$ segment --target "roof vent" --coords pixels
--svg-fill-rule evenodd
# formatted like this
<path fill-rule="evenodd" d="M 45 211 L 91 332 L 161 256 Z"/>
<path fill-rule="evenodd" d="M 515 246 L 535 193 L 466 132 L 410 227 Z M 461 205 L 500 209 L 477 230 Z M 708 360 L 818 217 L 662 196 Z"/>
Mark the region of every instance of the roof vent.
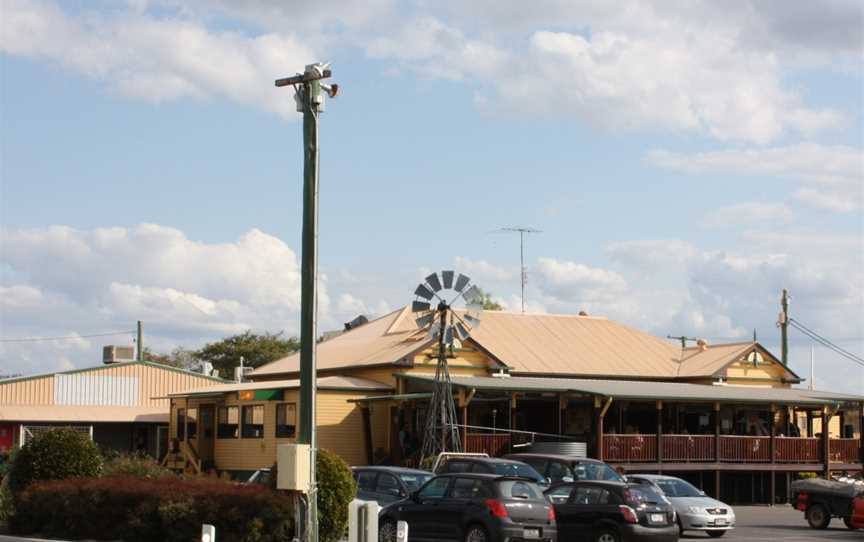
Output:
<path fill-rule="evenodd" d="M 697 340 L 697 346 L 700 352 L 701 351 L 705 351 L 708 349 L 709 345 L 708 341 L 701 338 Z"/>
<path fill-rule="evenodd" d="M 103 347 L 103 364 L 109 364 L 133 361 L 135 358 L 135 350 L 134 346 L 123 346 L 109 345 Z"/>

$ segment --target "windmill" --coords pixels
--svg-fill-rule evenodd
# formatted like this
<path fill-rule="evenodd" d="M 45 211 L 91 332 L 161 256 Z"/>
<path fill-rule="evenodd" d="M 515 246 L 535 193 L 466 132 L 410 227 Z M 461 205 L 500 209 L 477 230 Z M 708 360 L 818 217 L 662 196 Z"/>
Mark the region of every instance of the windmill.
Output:
<path fill-rule="evenodd" d="M 481 324 L 479 318 L 483 305 L 482 291 L 465 275 L 449 270 L 430 274 L 414 291 L 415 299 L 412 304 L 412 311 L 417 315 L 415 320 L 419 329 L 427 331 L 430 338 L 437 341 L 438 357 L 432 395 L 427 416 L 421 451 L 421 460 L 446 451 L 460 452 L 462 448 L 447 359 L 447 350 L 453 346 L 455 340 L 464 341 L 469 337 L 472 330 Z M 453 309 L 454 303 L 464 300 L 466 307 L 462 317 Z"/>

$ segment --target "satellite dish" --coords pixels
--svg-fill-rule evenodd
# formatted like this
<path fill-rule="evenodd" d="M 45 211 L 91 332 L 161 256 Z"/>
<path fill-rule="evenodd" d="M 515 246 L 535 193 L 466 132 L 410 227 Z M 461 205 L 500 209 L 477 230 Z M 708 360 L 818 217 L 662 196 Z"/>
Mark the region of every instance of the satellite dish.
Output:
<path fill-rule="evenodd" d="M 483 308 L 483 291 L 473 283 L 469 277 L 451 270 L 445 270 L 438 273 L 429 274 L 414 290 L 415 298 L 412 303 L 412 311 L 415 315 L 415 322 L 419 330 L 425 330 L 431 339 L 438 339 L 443 334 L 443 345 L 452 347 L 455 339 L 461 342 L 470 337 L 471 331 L 480 325 L 480 318 Z M 462 315 L 453 310 L 454 304 L 462 304 L 466 307 Z"/>

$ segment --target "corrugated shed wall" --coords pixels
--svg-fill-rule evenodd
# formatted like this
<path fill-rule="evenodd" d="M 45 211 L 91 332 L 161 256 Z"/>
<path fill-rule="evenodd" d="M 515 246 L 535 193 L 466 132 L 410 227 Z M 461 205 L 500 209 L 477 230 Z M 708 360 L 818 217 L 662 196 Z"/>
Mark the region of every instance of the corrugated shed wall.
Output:
<path fill-rule="evenodd" d="M 30 379 L 4 383 L 0 383 L 0 404 L 33 405 L 48 405 L 53 404 L 54 392 L 54 382 L 52 374 L 47 376 L 39 377 Z"/>
<path fill-rule="evenodd" d="M 0 404 L 33 405 L 84 405 L 145 406 L 170 408 L 169 400 L 164 398 L 167 394 L 221 383 L 203 375 L 138 363 L 125 363 L 100 367 L 89 370 L 71 372 L 0 383 Z"/>

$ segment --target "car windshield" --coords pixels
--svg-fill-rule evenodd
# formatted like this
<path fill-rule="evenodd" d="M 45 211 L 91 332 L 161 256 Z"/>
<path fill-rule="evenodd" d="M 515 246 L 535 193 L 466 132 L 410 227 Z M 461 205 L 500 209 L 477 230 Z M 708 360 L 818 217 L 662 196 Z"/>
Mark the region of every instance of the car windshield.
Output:
<path fill-rule="evenodd" d="M 702 496 L 701 491 L 686 481 L 678 479 L 658 479 L 653 480 L 662 490 L 667 497 L 697 497 Z"/>
<path fill-rule="evenodd" d="M 612 481 L 624 481 L 624 478 L 608 465 L 604 463 L 584 463 L 573 466 L 575 480 L 589 480 Z"/>
<path fill-rule="evenodd" d="M 534 468 L 526 464 L 520 463 L 495 463 L 493 467 L 496 474 L 504 476 L 515 476 L 529 478 L 538 481 L 546 481 Z"/>
<path fill-rule="evenodd" d="M 433 476 L 431 474 L 413 473 L 402 473 L 398 475 L 410 493 L 411 492 L 415 491 Z"/>
<path fill-rule="evenodd" d="M 506 499 L 537 500 L 544 500 L 543 494 L 534 483 L 515 480 L 502 480 L 497 482 L 500 495 Z"/>

